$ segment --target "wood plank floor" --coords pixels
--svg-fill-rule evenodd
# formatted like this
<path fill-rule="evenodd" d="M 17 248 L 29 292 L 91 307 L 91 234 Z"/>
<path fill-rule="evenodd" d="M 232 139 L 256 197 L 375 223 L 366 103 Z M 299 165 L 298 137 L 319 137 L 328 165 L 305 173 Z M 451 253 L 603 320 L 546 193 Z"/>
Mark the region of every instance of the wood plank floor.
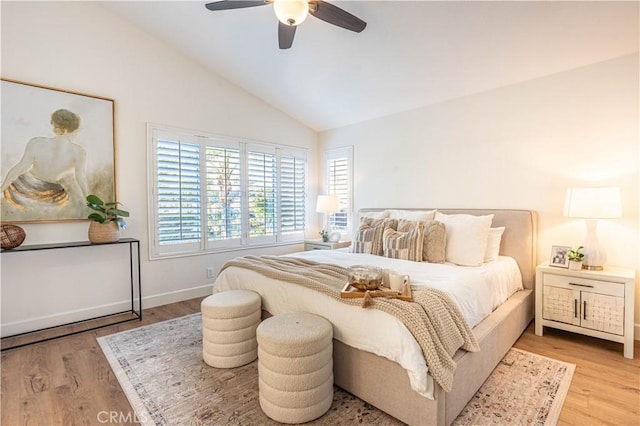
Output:
<path fill-rule="evenodd" d="M 136 321 L 2 352 L 1 359 L 1 425 L 6 426 L 31 425 L 39 426 L 70 425 L 137 424 L 137 419 L 100 349 L 96 337 L 193 313 L 200 311 L 200 298 L 144 310 L 143 321 Z M 544 337 L 535 336 L 532 323 L 516 343 L 515 347 L 542 355 L 576 364 L 576 371 L 560 417 L 559 425 L 640 425 L 640 342 L 635 341 L 635 359 L 631 360 L 622 357 L 622 345 L 615 343 L 546 328 Z"/>

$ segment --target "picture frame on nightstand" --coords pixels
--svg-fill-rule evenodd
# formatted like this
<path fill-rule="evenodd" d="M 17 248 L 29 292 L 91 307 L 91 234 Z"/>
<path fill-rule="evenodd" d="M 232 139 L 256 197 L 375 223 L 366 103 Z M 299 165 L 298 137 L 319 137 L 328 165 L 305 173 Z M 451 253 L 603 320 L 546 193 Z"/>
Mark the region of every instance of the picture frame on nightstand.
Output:
<path fill-rule="evenodd" d="M 572 247 L 566 246 L 559 246 L 555 245 L 552 246 L 549 264 L 551 266 L 563 268 L 568 268 L 569 262 L 568 254 Z"/>

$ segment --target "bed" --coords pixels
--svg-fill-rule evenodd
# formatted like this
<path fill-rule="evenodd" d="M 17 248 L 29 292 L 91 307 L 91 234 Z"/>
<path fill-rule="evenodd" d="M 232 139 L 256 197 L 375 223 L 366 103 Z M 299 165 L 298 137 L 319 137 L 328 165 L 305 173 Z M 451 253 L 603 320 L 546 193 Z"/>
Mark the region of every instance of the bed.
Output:
<path fill-rule="evenodd" d="M 242 271 L 234 267 L 225 267 L 214 283 L 214 292 L 243 288 L 256 291 L 262 296 L 264 310 L 273 315 L 292 310 L 304 310 L 327 317 L 334 325 L 334 376 L 335 384 L 404 422 L 411 425 L 448 424 L 452 422 L 534 317 L 534 282 L 537 218 L 535 212 L 526 210 L 436 209 L 446 215 L 467 215 L 480 216 L 493 215 L 490 227 L 505 227 L 499 245 L 500 261 L 477 267 L 468 267 L 461 274 L 466 277 L 467 271 L 486 271 L 483 275 L 514 263 L 521 276 L 520 289 L 511 289 L 506 300 L 497 306 L 495 301 L 485 302 L 491 307 L 474 320 L 474 312 L 463 312 L 473 326 L 472 332 L 480 348 L 476 353 L 459 349 L 453 357 L 456 364 L 450 392 L 446 392 L 414 362 L 416 347 L 399 335 L 408 332 L 389 319 L 385 323 L 385 312 L 373 313 L 360 307 L 332 303 L 310 289 L 276 281 L 251 271 Z M 388 328 L 385 335 L 399 339 L 396 343 L 382 345 L 383 349 L 367 342 L 367 327 L 356 327 L 352 324 L 361 323 L 380 324 L 382 329 Z M 346 262 L 337 251 L 317 254 L 306 252 L 289 256 L 320 260 L 332 263 Z M 362 209 L 359 216 L 375 215 L 387 209 Z M 355 338 L 349 333 L 355 328 L 365 331 Z M 436 265 L 436 277 L 448 265 Z M 389 261 L 381 258 L 382 266 L 389 267 Z M 402 211 L 423 211 L 431 209 L 402 209 Z M 357 260 L 371 260 L 366 255 Z M 321 301 L 312 304 L 309 300 Z"/>

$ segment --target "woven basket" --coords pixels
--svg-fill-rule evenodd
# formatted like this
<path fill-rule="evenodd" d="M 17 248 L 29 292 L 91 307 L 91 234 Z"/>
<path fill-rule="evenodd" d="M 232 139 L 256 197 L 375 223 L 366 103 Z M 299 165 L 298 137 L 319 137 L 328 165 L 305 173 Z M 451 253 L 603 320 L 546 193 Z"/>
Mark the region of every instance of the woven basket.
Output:
<path fill-rule="evenodd" d="M 119 227 L 116 222 L 107 222 L 103 224 L 99 223 L 91 220 L 88 231 L 88 235 L 89 241 L 95 244 L 108 243 L 118 241 L 120 237 Z"/>
<path fill-rule="evenodd" d="M 1 243 L 0 245 L 2 249 L 11 249 L 17 247 L 22 244 L 26 236 L 25 231 L 21 227 L 14 225 L 6 224 L 1 226 Z"/>

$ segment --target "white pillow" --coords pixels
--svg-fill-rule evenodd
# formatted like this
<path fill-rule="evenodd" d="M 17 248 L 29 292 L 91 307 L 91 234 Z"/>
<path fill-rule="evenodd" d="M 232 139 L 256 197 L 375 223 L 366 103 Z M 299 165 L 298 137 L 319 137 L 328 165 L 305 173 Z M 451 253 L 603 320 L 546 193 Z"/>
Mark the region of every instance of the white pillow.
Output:
<path fill-rule="evenodd" d="M 436 210 L 422 211 L 400 210 L 396 210 L 392 209 L 388 210 L 389 214 L 388 218 L 395 219 L 401 219 L 418 222 L 427 222 L 433 220 L 435 216 Z"/>
<path fill-rule="evenodd" d="M 389 213 L 388 209 L 383 211 L 379 211 L 375 212 L 371 211 L 367 212 L 358 212 L 358 224 L 356 224 L 356 226 L 362 222 L 365 218 L 378 219 L 388 218 L 389 217 Z"/>
<path fill-rule="evenodd" d="M 486 250 L 485 248 L 484 262 L 488 262 L 497 260 L 499 256 L 499 252 L 500 248 L 501 238 L 506 227 L 498 227 L 496 228 L 490 228 L 488 236 Z"/>
<path fill-rule="evenodd" d="M 436 211 L 435 220 L 445 223 L 446 231 L 446 261 L 460 265 L 467 266 L 478 266 L 483 264 L 488 237 L 493 215 L 478 216 L 466 214 L 444 214 Z"/>

